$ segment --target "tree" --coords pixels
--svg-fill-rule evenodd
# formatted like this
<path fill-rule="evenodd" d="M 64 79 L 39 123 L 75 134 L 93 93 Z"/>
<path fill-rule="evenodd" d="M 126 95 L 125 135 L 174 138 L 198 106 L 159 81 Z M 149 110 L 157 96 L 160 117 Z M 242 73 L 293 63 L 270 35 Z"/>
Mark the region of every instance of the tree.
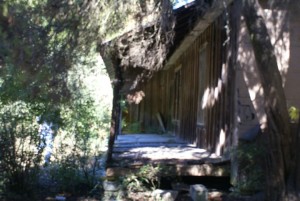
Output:
<path fill-rule="evenodd" d="M 96 51 L 96 46 L 99 41 L 100 12 L 99 1 L 63 0 L 54 1 L 46 0 L 12 0 L 0 2 L 0 131 L 0 142 L 1 146 L 0 161 L 0 192 L 9 195 L 9 191 L 15 191 L 12 193 L 29 193 L 29 190 L 39 190 L 32 185 L 37 185 L 35 177 L 44 162 L 43 157 L 43 150 L 46 145 L 44 136 L 39 132 L 41 124 L 47 122 L 55 130 L 53 138 L 62 133 L 72 134 L 75 139 L 76 155 L 66 156 L 81 165 L 77 172 L 86 174 L 90 164 L 86 162 L 90 159 L 92 153 L 91 146 L 101 142 L 105 138 L 109 108 L 105 101 L 101 100 L 97 92 L 102 89 L 94 82 L 90 84 L 91 75 L 97 76 L 100 80 L 104 70 L 96 64 L 99 55 Z M 95 181 L 89 178 L 89 185 Z M 99 87 L 91 89 L 90 85 Z M 98 148 L 95 154 L 100 153 Z M 61 165 L 60 161 L 55 161 Z"/>
<path fill-rule="evenodd" d="M 8 192 L 5 190 L 13 191 L 17 191 L 26 195 L 26 197 L 30 195 L 34 189 L 33 186 L 37 181 L 38 170 L 42 159 L 42 154 L 45 147 L 44 140 L 37 135 L 39 127 L 38 123 L 37 123 L 35 114 L 31 105 L 21 101 L 17 101 L 13 103 L 4 105 L 0 103 L 0 153 L 0 168 L 1 172 L 0 177 L 0 193 Z"/>
<path fill-rule="evenodd" d="M 18 1 L 13 0 L 0 3 L 0 13 L 1 28 L 0 32 L 1 50 L 0 58 L 1 62 L 1 66 L 0 70 L 1 74 L 1 97 L 2 101 L 9 100 L 17 100 L 34 101 L 57 105 L 60 102 L 66 101 L 70 96 L 70 91 L 67 86 L 67 72 L 74 64 L 87 62 L 90 60 L 84 55 L 89 55 L 95 48 L 98 38 L 99 21 L 98 16 L 99 9 L 93 7 L 94 1 L 84 2 L 86 1 L 26 1 L 24 0 Z"/>
<path fill-rule="evenodd" d="M 297 149 L 294 148 L 299 146 L 297 140 L 297 136 L 292 135 L 289 123 L 289 118 L 284 90 L 274 51 L 274 48 L 271 42 L 263 16 L 261 8 L 257 0 L 243 0 L 243 13 L 248 30 L 250 35 L 258 69 L 258 71 L 265 96 L 264 95 L 265 100 L 264 105 L 267 117 L 267 128 L 263 132 L 264 138 L 268 147 L 266 155 L 267 191 L 267 200 L 297 200 L 297 192 L 299 190 L 295 182 L 297 169 L 299 162 L 297 156 Z M 288 4 L 290 2 L 286 1 L 284 3 Z"/>

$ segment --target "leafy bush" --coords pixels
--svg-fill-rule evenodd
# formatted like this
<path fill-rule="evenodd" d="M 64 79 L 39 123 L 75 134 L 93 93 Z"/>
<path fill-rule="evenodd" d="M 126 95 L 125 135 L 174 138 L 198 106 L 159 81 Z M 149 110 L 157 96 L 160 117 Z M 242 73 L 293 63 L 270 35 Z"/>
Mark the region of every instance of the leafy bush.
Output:
<path fill-rule="evenodd" d="M 142 131 L 141 127 L 141 123 L 139 122 L 134 122 L 129 124 L 124 122 L 126 121 L 122 120 L 123 129 L 122 132 L 125 133 L 141 133 Z"/>
<path fill-rule="evenodd" d="M 107 75 L 103 71 L 103 64 L 101 67 L 101 62 L 97 64 L 97 59 L 95 55 L 88 55 L 89 61 L 95 65 L 85 64 L 76 64 L 68 73 L 68 87 L 72 93 L 70 99 L 67 104 L 61 104 L 59 107 L 59 116 L 60 121 L 54 133 L 51 152 L 47 166 L 44 170 L 48 172 L 44 177 L 52 187 L 52 191 L 61 193 L 66 192 L 73 194 L 86 194 L 98 182 L 98 178 L 103 171 L 103 155 L 104 149 L 107 143 L 107 136 L 109 131 L 111 108 L 111 86 Z M 52 119 L 51 123 L 55 123 Z"/>
<path fill-rule="evenodd" d="M 80 86 L 75 87 L 70 100 L 56 104 L 51 102 L 47 103 L 32 100 L 32 103 L 10 100 L 9 98 L 5 99 L 6 104 L 0 104 L 0 193 L 7 197 L 10 191 L 16 195 L 20 194 L 19 200 L 24 200 L 24 194 L 44 193 L 45 192 L 52 194 L 67 192 L 74 194 L 80 193 L 84 194 L 90 190 L 98 181 L 97 177 L 103 172 L 102 157 L 107 141 L 106 142 L 110 120 L 110 97 L 104 95 L 109 93 L 108 88 L 103 91 L 99 89 L 99 85 L 91 85 L 90 80 L 96 80 L 106 77 L 97 65 L 94 70 L 88 69 L 84 70 L 95 72 L 92 76 L 87 76 L 79 80 L 77 76 L 90 75 L 89 72 L 82 73 L 83 67 L 68 77 L 72 78 L 69 83 L 80 83 Z M 43 131 L 43 125 L 48 125 L 49 131 Z M 98 84 L 103 84 L 103 78 Z M 14 200 L 19 199 L 15 196 Z M 48 154 L 47 158 L 44 157 Z"/>
<path fill-rule="evenodd" d="M 299 118 L 299 109 L 293 106 L 291 106 L 288 111 L 289 113 L 289 115 L 291 122 L 298 122 Z"/>
<path fill-rule="evenodd" d="M 142 166 L 138 172 L 134 174 L 131 174 L 127 176 L 123 179 L 123 183 L 122 186 L 128 191 L 136 192 L 140 191 L 144 191 L 153 190 L 158 188 L 160 184 L 160 175 L 161 167 L 159 166 L 154 167 L 153 165 L 144 165 L 146 166 Z"/>
<path fill-rule="evenodd" d="M 263 155 L 264 151 L 263 147 L 261 146 L 256 142 L 240 142 L 240 143 L 237 149 L 237 156 L 239 172 L 238 180 L 237 184 L 236 189 L 239 193 L 246 194 L 251 194 L 257 191 L 262 190 L 264 184 L 265 176 L 264 178 L 263 166 L 262 161 L 264 161 Z"/>
<path fill-rule="evenodd" d="M 107 128 L 103 126 L 104 120 L 96 116 L 98 115 L 91 101 L 83 102 L 81 99 L 81 102 L 76 102 L 71 106 L 65 106 L 61 111 L 61 116 L 63 124 L 58 130 L 54 139 L 52 152 L 47 169 L 49 170 L 48 180 L 51 179 L 50 183 L 55 183 L 55 191 L 60 192 L 66 192 L 74 194 L 83 193 L 87 193 L 96 184 L 101 173 L 102 163 L 101 159 L 103 152 L 101 149 L 106 142 Z"/>
<path fill-rule="evenodd" d="M 32 191 L 38 190 L 37 186 L 54 186 L 53 191 L 76 191 L 84 186 L 90 186 L 97 180 L 93 175 L 98 174 L 99 157 L 102 153 L 99 148 L 105 144 L 110 112 L 111 97 L 106 95 L 111 91 L 110 82 L 106 83 L 108 76 L 103 72 L 104 66 L 99 63 L 99 54 L 96 50 L 99 33 L 99 7 L 95 6 L 94 2 L 72 1 L 68 3 L 64 1 L 42 1 L 12 0 L 1 3 L 0 8 L 4 24 L 8 24 L 0 30 L 1 49 L 0 68 L 0 201 L 2 195 L 10 192 L 22 194 L 32 194 Z M 43 164 L 45 147 L 48 148 L 47 136 L 51 135 L 52 145 L 51 156 L 48 163 Z M 42 134 L 40 129 L 43 124 L 51 125 L 51 134 Z M 24 196 L 20 195 L 20 199 L 24 201 Z M 60 9 L 47 9 L 51 7 Z"/>
<path fill-rule="evenodd" d="M 31 194 L 36 183 L 40 165 L 42 160 L 43 152 L 45 145 L 44 140 L 39 134 L 39 125 L 34 114 L 33 108 L 30 104 L 20 101 L 19 101 L 8 104 L 0 104 L 0 157 L 0 168 L 2 173 L 1 177 L 1 185 L 5 192 L 14 192 L 18 194 Z"/>

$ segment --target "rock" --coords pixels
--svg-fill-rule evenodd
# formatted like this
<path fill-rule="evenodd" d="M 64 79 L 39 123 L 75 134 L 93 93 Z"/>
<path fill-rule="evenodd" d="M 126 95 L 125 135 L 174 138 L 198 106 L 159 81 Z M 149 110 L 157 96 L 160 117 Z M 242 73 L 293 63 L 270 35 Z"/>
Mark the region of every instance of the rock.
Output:
<path fill-rule="evenodd" d="M 195 184 L 197 185 L 191 185 L 190 188 L 190 195 L 193 200 L 194 201 L 208 201 L 208 191 L 206 187 L 200 184 Z"/>
<path fill-rule="evenodd" d="M 176 198 L 178 194 L 178 191 L 170 190 L 164 190 L 158 189 L 154 191 L 153 191 L 151 195 L 152 196 L 152 200 L 155 201 L 162 201 L 160 200 L 167 201 L 174 201 Z"/>
<path fill-rule="evenodd" d="M 260 125 L 258 124 L 256 125 L 245 132 L 240 136 L 239 137 L 240 140 L 248 141 L 249 142 L 253 142 L 256 138 L 260 132 Z"/>
<path fill-rule="evenodd" d="M 64 196 L 57 195 L 59 196 L 55 196 L 55 200 L 58 201 L 65 201 L 66 199 L 66 197 Z"/>
<path fill-rule="evenodd" d="M 104 181 L 103 182 L 103 187 L 105 191 L 118 191 L 119 189 L 119 183 L 116 181 L 110 181 L 106 180 Z"/>
<path fill-rule="evenodd" d="M 223 193 L 221 192 L 215 191 L 211 191 L 213 192 L 209 192 L 208 195 L 208 200 L 211 201 L 222 201 L 222 199 Z"/>

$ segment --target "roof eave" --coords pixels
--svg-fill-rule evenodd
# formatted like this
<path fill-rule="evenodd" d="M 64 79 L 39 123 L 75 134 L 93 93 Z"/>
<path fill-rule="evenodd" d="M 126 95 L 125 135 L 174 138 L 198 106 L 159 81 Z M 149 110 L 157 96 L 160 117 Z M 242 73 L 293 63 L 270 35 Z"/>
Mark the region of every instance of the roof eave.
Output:
<path fill-rule="evenodd" d="M 164 67 L 165 70 L 170 68 L 170 67 L 174 66 L 179 57 L 184 53 L 199 36 L 222 12 L 226 9 L 228 5 L 232 3 L 235 0 L 224 0 L 222 1 L 218 0 L 213 2 L 213 4 L 198 21 L 195 26 L 187 35 L 176 50 L 175 51 L 170 57 Z"/>

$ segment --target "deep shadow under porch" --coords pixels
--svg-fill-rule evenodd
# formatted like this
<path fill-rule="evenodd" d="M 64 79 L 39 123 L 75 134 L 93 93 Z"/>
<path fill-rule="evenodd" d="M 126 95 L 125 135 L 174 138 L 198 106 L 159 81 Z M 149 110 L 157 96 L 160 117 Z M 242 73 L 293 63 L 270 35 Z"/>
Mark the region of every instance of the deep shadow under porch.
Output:
<path fill-rule="evenodd" d="M 150 164 L 155 166 L 159 165 L 164 168 L 162 174 L 176 176 L 229 176 L 230 170 L 230 164 L 229 160 L 221 157 L 218 157 L 210 153 L 191 144 L 185 142 L 173 135 L 165 134 L 161 135 L 157 134 L 126 134 L 122 135 L 119 135 L 115 141 L 112 154 L 112 161 L 107 164 L 106 175 L 109 176 L 121 176 L 138 170 L 141 166 Z"/>

